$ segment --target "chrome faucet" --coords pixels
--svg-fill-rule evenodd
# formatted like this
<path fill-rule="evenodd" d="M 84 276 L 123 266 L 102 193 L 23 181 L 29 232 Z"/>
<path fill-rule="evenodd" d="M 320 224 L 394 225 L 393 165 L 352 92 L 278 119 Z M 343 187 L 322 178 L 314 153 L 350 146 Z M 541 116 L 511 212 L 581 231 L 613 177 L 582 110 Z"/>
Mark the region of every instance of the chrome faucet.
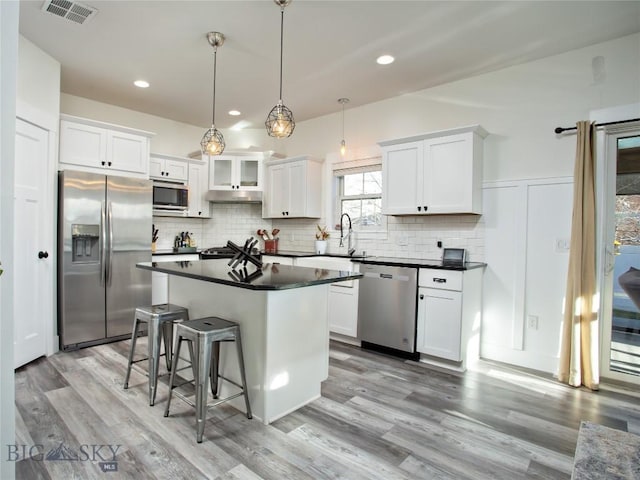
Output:
<path fill-rule="evenodd" d="M 339 246 L 343 248 L 344 244 L 343 241 L 345 237 L 343 230 L 343 218 L 346 216 L 348 220 L 349 224 L 348 232 L 346 236 L 348 240 L 348 255 L 351 256 L 356 251 L 352 246 L 352 239 L 351 239 L 353 231 L 352 230 L 352 224 L 350 216 L 346 213 L 342 213 L 340 220 L 340 241 Z"/>

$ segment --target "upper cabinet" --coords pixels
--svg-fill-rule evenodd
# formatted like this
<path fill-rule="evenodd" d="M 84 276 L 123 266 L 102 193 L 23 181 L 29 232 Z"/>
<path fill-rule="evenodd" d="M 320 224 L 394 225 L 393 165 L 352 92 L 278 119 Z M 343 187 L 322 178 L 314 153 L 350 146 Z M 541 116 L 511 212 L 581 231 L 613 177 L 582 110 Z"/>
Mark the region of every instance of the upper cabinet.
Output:
<path fill-rule="evenodd" d="M 59 167 L 91 172 L 147 178 L 149 174 L 149 146 L 152 133 L 76 117 L 61 115 Z"/>
<path fill-rule="evenodd" d="M 206 218 L 211 218 L 211 206 L 209 202 L 205 197 L 208 191 L 209 173 L 208 162 L 193 160 L 189 162 L 188 169 L 189 205 L 187 217 Z"/>
<path fill-rule="evenodd" d="M 488 134 L 480 125 L 475 125 L 411 137 L 380 142 L 382 149 L 382 170 L 383 180 L 382 213 L 389 215 L 469 214 L 482 214 L 482 197 L 481 192 L 482 176 L 483 140 Z"/>
<path fill-rule="evenodd" d="M 228 190 L 263 191 L 262 179 L 263 175 L 263 154 L 251 155 L 231 155 L 211 156 L 209 167 L 209 190 Z"/>
<path fill-rule="evenodd" d="M 186 183 L 188 179 L 189 167 L 188 159 L 158 154 L 151 154 L 149 162 L 149 177 L 153 179 Z"/>
<path fill-rule="evenodd" d="M 266 177 L 265 196 L 263 202 L 263 218 L 321 218 L 322 186 L 322 161 L 308 156 L 302 156 L 268 162 L 266 168 Z"/>

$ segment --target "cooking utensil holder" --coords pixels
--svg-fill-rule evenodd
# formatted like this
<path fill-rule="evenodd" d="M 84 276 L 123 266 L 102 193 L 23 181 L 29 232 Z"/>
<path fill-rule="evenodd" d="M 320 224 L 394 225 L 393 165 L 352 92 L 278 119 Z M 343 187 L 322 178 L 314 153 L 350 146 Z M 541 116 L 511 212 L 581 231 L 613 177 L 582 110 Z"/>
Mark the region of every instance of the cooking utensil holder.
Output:
<path fill-rule="evenodd" d="M 269 254 L 270 253 L 275 254 L 273 253 L 277 253 L 278 249 L 278 239 L 275 239 L 271 240 L 265 240 L 265 253 Z"/>

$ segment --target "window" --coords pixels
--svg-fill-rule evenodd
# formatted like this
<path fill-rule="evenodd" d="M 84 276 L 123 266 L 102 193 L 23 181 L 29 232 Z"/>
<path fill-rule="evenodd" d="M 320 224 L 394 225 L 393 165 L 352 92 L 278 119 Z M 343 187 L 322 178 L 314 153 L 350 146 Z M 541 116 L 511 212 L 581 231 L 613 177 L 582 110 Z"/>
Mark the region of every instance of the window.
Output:
<path fill-rule="evenodd" d="M 364 231 L 369 230 L 381 230 L 383 226 L 383 217 L 381 213 L 382 179 L 381 165 L 377 164 L 354 169 L 334 170 L 337 180 L 337 201 L 336 210 L 337 216 L 336 221 L 338 225 L 342 214 L 346 213 L 350 216 L 352 224 L 354 230 Z"/>

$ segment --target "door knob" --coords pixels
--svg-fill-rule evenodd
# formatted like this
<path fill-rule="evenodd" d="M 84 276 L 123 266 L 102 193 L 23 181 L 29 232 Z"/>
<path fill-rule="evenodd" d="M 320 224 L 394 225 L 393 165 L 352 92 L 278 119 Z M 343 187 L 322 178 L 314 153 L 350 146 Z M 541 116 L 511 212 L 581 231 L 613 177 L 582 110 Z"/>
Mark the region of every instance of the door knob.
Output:
<path fill-rule="evenodd" d="M 48 252 L 44 251 L 45 252 L 41 251 L 38 254 L 38 258 L 40 259 L 44 258 L 48 258 L 49 255 Z"/>

